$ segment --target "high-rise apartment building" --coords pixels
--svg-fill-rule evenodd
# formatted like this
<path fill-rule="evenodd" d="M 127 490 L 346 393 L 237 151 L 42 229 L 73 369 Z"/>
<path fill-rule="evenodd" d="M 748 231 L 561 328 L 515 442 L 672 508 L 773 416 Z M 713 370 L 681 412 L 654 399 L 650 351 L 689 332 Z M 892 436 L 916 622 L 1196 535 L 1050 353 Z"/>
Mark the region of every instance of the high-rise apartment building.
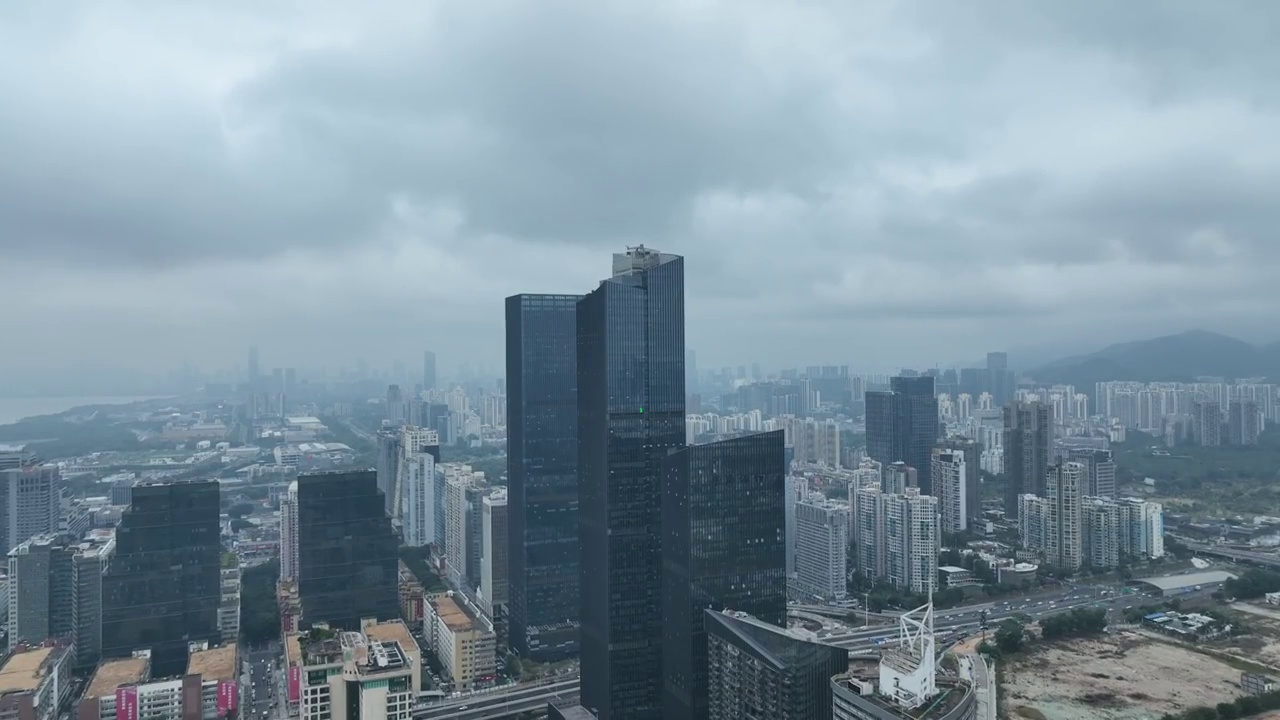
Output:
<path fill-rule="evenodd" d="M 972 512 L 968 506 L 970 496 L 967 485 L 969 478 L 965 453 L 959 450 L 936 448 L 933 453 L 932 464 L 932 474 L 937 495 L 941 520 L 941 531 L 945 534 L 953 535 L 966 531 L 968 527 L 968 519 Z"/>
<path fill-rule="evenodd" d="M 1004 408 L 1003 465 L 1007 481 L 1005 500 L 1006 517 L 1017 518 L 1019 510 L 1019 497 L 1025 493 L 1043 497 L 1046 475 L 1049 467 L 1052 433 L 1049 406 L 1036 402 L 1019 402 L 1012 403 Z"/>
<path fill-rule="evenodd" d="M 1018 497 L 1018 523 L 1020 543 L 1024 549 L 1034 552 L 1044 553 L 1047 543 L 1049 528 L 1049 505 L 1045 498 L 1030 494 L 1023 494 Z"/>
<path fill-rule="evenodd" d="M 11 651 L 18 644 L 38 645 L 50 639 L 71 639 L 74 635 L 74 613 L 75 593 L 73 560 L 76 550 L 64 537 L 54 534 L 36 535 L 21 543 L 8 553 L 8 647 Z"/>
<path fill-rule="evenodd" d="M 670 453 L 664 474 L 662 532 L 664 720 L 692 720 L 708 717 L 707 640 L 703 611 L 733 608 L 780 627 L 786 623 L 786 587 L 784 507 L 785 450 L 782 429 L 684 448 Z"/>
<path fill-rule="evenodd" d="M 818 493 L 813 493 L 807 500 L 796 504 L 796 584 L 802 591 L 825 602 L 844 603 L 847 597 L 846 569 L 848 544 L 849 509 L 846 505 L 825 499 Z"/>
<path fill-rule="evenodd" d="M 402 436 L 398 429 L 385 429 L 379 431 L 377 435 L 378 453 L 376 463 L 377 488 L 383 493 L 386 514 L 395 517 L 401 510 L 396 492 L 397 483 L 399 479 L 399 464 L 402 453 L 401 444 Z"/>
<path fill-rule="evenodd" d="M 506 365 L 508 456 L 509 619 L 511 647 L 524 656 L 540 661 L 554 661 L 577 655 L 579 598 L 578 589 L 578 482 L 577 311 L 578 295 L 524 295 L 506 298 Z"/>
<path fill-rule="evenodd" d="M 858 571 L 863 578 L 873 581 L 881 580 L 886 574 L 885 498 L 889 497 L 877 487 L 864 487 L 856 492 L 856 506 L 857 517 L 855 523 L 858 532 L 856 544 Z"/>
<path fill-rule="evenodd" d="M 895 462 L 883 467 L 881 474 L 881 491 L 890 494 L 904 494 L 907 488 L 914 488 L 919 489 L 918 471 L 904 462 Z"/>
<path fill-rule="evenodd" d="M 926 594 L 936 590 L 938 557 L 941 547 L 938 520 L 938 498 L 921 494 L 918 489 L 908 488 L 903 495 L 886 495 L 883 501 L 885 517 L 884 524 L 885 568 L 887 580 L 897 588 L 917 594 Z"/>
<path fill-rule="evenodd" d="M 445 556 L 447 571 L 456 585 L 464 585 L 473 590 L 480 585 L 482 546 L 482 524 L 483 498 L 488 493 L 482 475 L 473 472 L 470 466 L 450 463 L 442 466 L 445 483 L 444 497 L 445 509 Z"/>
<path fill-rule="evenodd" d="M 1220 446 L 1222 442 L 1222 417 L 1221 404 L 1215 401 L 1201 400 L 1192 402 L 1191 410 L 1193 434 L 1196 441 L 1199 445 L 1207 447 Z"/>
<path fill-rule="evenodd" d="M 1164 532 L 1163 511 L 1161 503 L 1145 501 L 1138 498 L 1128 498 L 1119 502 L 1124 510 L 1123 521 L 1123 531 L 1128 536 L 1121 539 L 1122 551 L 1138 557 L 1157 558 L 1164 556 Z"/>
<path fill-rule="evenodd" d="M 1081 492 L 1084 470 L 1082 464 L 1069 462 L 1065 463 L 1059 462 L 1048 469 L 1045 496 L 1049 509 L 1045 549 L 1046 561 L 1054 567 L 1067 572 L 1074 572 L 1080 569 L 1083 557 L 1081 522 Z"/>
<path fill-rule="evenodd" d="M 1082 492 L 1089 497 L 1109 497 L 1114 498 L 1116 494 L 1116 468 L 1112 451 L 1094 448 L 1070 448 L 1067 454 L 1068 460 L 1082 464 L 1085 470 L 1085 479 Z"/>
<path fill-rule="evenodd" d="M 398 617 L 398 539 L 384 510 L 384 499 L 377 486 L 376 472 L 370 470 L 303 474 L 298 477 L 298 552 L 297 581 L 302 616 L 301 628 L 326 622 L 331 628 L 359 631 L 362 618 L 390 619 Z"/>
<path fill-rule="evenodd" d="M 805 478 L 788 474 L 784 481 L 784 527 L 786 562 L 786 572 L 789 578 L 795 575 L 796 539 L 796 504 L 805 500 L 808 496 L 808 486 Z"/>
<path fill-rule="evenodd" d="M 296 480 L 290 483 L 281 504 L 280 527 L 280 570 L 281 580 L 288 582 L 293 582 L 297 580 L 299 547 L 298 542 L 298 484 Z"/>
<path fill-rule="evenodd" d="M 1107 498 L 1086 497 L 1082 502 L 1081 519 L 1084 563 L 1090 567 L 1100 569 L 1114 568 L 1118 566 L 1123 555 L 1121 540 L 1123 533 L 1122 509 L 1120 505 Z"/>
<path fill-rule="evenodd" d="M 859 467 L 851 473 L 848 492 L 848 502 L 850 509 L 850 526 L 849 539 L 856 544 L 859 540 L 859 498 L 858 491 L 868 488 L 881 489 L 882 475 L 880 464 L 868 458 L 863 458 Z"/>
<path fill-rule="evenodd" d="M 186 667 L 190 642 L 219 642 L 218 609 L 220 602 L 220 492 L 217 480 L 167 483 L 143 483 L 133 487 L 132 504 L 123 512 L 116 530 L 115 552 L 102 583 L 102 655 L 108 658 L 127 657 L 137 650 L 150 649 L 153 672 L 164 676 L 181 674 Z"/>
<path fill-rule="evenodd" d="M 1229 443 L 1236 446 L 1257 444 L 1261 428 L 1261 420 L 1262 416 L 1257 403 L 1252 401 L 1232 400 L 1228 407 L 1228 434 Z"/>
<path fill-rule="evenodd" d="M 791 418 L 789 424 L 796 461 L 817 464 L 832 468 L 840 468 L 840 426 L 834 419 L 823 420 Z"/>
<path fill-rule="evenodd" d="M 668 452 L 685 446 L 684 299 L 683 258 L 640 247 L 614 255 L 613 274 L 578 303 L 577 334 L 579 489 L 582 705 L 595 710 L 601 720 L 660 718 L 662 713 L 661 526 L 661 471 Z"/>
<path fill-rule="evenodd" d="M 497 488 L 482 500 L 482 548 L 480 594 L 481 605 L 491 617 L 500 614 L 499 608 L 505 608 L 509 601 L 509 513 L 507 488 Z"/>
<path fill-rule="evenodd" d="M 830 720 L 832 713 L 831 678 L 848 670 L 848 650 L 814 641 L 797 632 L 767 623 L 738 611 L 704 610 L 707 633 L 707 712 L 703 717 L 713 720 Z"/>
<path fill-rule="evenodd" d="M 406 425 L 401 430 L 400 450 L 401 456 L 397 464 L 397 480 L 395 490 L 400 507 L 396 516 L 400 518 L 404 544 L 413 547 L 423 547 L 432 544 L 435 536 L 435 510 L 434 506 L 436 466 L 440 459 L 439 437 L 435 430 Z"/>
<path fill-rule="evenodd" d="M 965 467 L 964 486 L 964 502 L 966 522 L 981 517 L 982 512 L 981 495 L 981 461 L 983 449 L 981 444 L 974 440 L 962 437 L 951 437 L 939 442 L 937 447 L 954 452 L 961 453 Z"/>
<path fill-rule="evenodd" d="M 0 470 L 0 535 L 6 543 L 5 552 L 34 536 L 58 532 L 61 519 L 61 476 L 57 465 L 32 465 Z"/>
<path fill-rule="evenodd" d="M 917 471 L 920 489 L 927 494 L 932 491 L 931 470 L 931 453 L 939 435 L 938 402 L 934 392 L 934 378 L 930 376 L 908 377 L 891 377 L 889 392 L 867 392 L 866 397 L 866 417 L 867 451 L 870 457 L 886 466 L 895 462 L 903 462 Z"/>

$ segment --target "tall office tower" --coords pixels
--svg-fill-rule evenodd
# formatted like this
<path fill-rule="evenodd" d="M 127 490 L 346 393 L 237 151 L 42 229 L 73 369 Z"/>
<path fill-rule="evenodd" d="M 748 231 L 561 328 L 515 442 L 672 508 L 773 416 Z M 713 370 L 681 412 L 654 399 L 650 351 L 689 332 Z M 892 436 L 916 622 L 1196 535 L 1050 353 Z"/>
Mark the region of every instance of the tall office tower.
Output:
<path fill-rule="evenodd" d="M 884 466 L 881 473 L 881 490 L 888 494 L 904 494 L 907 488 L 919 488 L 918 473 L 916 469 L 902 462 L 895 462 Z"/>
<path fill-rule="evenodd" d="M 110 566 L 115 549 L 115 540 L 113 536 L 97 537 L 79 544 L 73 558 L 73 577 L 75 602 L 72 622 L 75 628 L 75 642 L 76 666 L 81 669 L 94 668 L 102 657 L 103 625 L 104 576 Z"/>
<path fill-rule="evenodd" d="M 424 351 L 423 378 L 423 389 L 428 391 L 436 388 L 437 379 L 436 360 L 436 356 L 434 352 L 430 351 Z"/>
<path fill-rule="evenodd" d="M 1018 517 L 1019 540 L 1024 549 L 1035 552 L 1044 553 L 1047 545 L 1049 506 L 1045 498 L 1029 494 L 1023 494 L 1018 497 L 1019 510 Z"/>
<path fill-rule="evenodd" d="M 482 500 L 482 550 L 480 591 L 481 605 L 492 617 L 509 602 L 509 517 L 508 496 L 506 488 L 497 488 Z"/>
<path fill-rule="evenodd" d="M 523 295 L 506 298 L 506 336 L 508 525 L 509 603 L 510 644 L 521 656 L 540 661 L 556 661 L 576 655 L 578 644 L 578 484 L 577 311 L 578 295 Z"/>
<path fill-rule="evenodd" d="M 215 645 L 219 640 L 218 611 L 220 600 L 220 492 L 217 480 L 167 483 L 140 483 L 133 488 L 131 505 L 123 512 L 116 530 L 115 553 L 103 581 L 102 654 L 108 658 L 130 657 L 134 651 L 150 648 L 152 672 L 158 677 L 180 675 L 186 670 L 189 643 L 205 641 Z"/>
<path fill-rule="evenodd" d="M 375 472 L 369 470 L 303 474 L 298 477 L 298 593 L 301 606 L 301 628 L 324 622 L 336 629 L 359 631 L 362 618 L 392 619 L 399 616 L 398 573 L 398 539 L 384 510 L 384 499 L 377 487 Z"/>
<path fill-rule="evenodd" d="M 578 302 L 579 490 L 582 704 L 595 710 L 601 720 L 660 718 L 662 713 L 661 538 L 661 470 L 668 452 L 685 446 L 684 309 L 683 258 L 640 247 L 613 256 L 613 276 Z"/>
<path fill-rule="evenodd" d="M 859 574 L 865 579 L 875 581 L 884 577 L 886 573 L 885 560 L 886 555 L 885 498 L 890 497 L 875 487 L 865 487 L 857 492 L 857 515 L 856 524 L 858 533 L 856 547 Z"/>
<path fill-rule="evenodd" d="M 1081 509 L 1081 490 L 1084 468 L 1080 463 L 1056 463 L 1048 469 L 1045 496 L 1049 509 L 1045 552 L 1047 562 L 1056 568 L 1069 572 L 1074 572 L 1080 569 L 1082 562 Z"/>
<path fill-rule="evenodd" d="M 938 554 L 940 550 L 937 498 L 921 494 L 917 488 L 908 488 L 903 495 L 888 495 L 884 497 L 885 529 L 885 568 L 888 581 L 900 589 L 919 594 L 925 594 L 936 590 Z"/>
<path fill-rule="evenodd" d="M 280 536 L 280 576 L 282 581 L 291 582 L 297 580 L 299 546 L 298 541 L 298 484 L 296 480 L 289 484 L 286 494 L 281 503 Z"/>
<path fill-rule="evenodd" d="M 1260 420 L 1261 416 L 1257 403 L 1250 401 L 1230 401 L 1228 413 L 1229 441 L 1230 445 L 1253 445 L 1257 444 L 1260 428 Z"/>
<path fill-rule="evenodd" d="M 1066 459 L 1072 462 L 1077 462 L 1084 466 L 1085 475 L 1081 493 L 1086 496 L 1115 498 L 1116 494 L 1115 474 L 1116 470 L 1112 451 L 1093 448 L 1083 448 L 1073 447 L 1068 450 Z"/>
<path fill-rule="evenodd" d="M 1049 409 L 1046 405 L 1036 402 L 1027 403 L 1019 401 L 1004 407 L 1003 434 L 1004 468 L 1007 480 L 1005 511 L 1007 518 L 1016 519 L 1019 507 L 1017 498 L 1025 493 L 1044 497 L 1045 480 L 1049 465 L 1052 433 Z"/>
<path fill-rule="evenodd" d="M 378 453 L 375 466 L 378 489 L 383 493 L 386 513 L 394 518 L 401 509 L 397 501 L 396 488 L 399 477 L 399 464 L 402 453 L 402 435 L 397 429 L 384 429 L 377 432 Z"/>
<path fill-rule="evenodd" d="M 867 413 L 866 417 L 867 449 L 871 458 L 885 465 L 896 462 L 904 462 L 917 470 L 920 489 L 927 494 L 932 491 L 931 473 L 931 452 L 939 436 L 938 402 L 934 394 L 934 378 L 930 376 L 910 377 L 891 377 L 891 392 L 868 392 L 866 398 Z"/>
<path fill-rule="evenodd" d="M 847 596 L 846 573 L 848 538 L 848 507 L 822 498 L 820 494 L 814 493 L 807 500 L 796 505 L 796 580 L 799 588 L 810 595 L 828 602 L 843 603 Z"/>
<path fill-rule="evenodd" d="M 445 553 L 447 546 L 447 476 L 440 464 L 435 468 L 433 497 L 434 503 L 434 543 L 441 554 Z"/>
<path fill-rule="evenodd" d="M 982 445 L 975 440 L 957 436 L 940 441 L 937 447 L 962 453 L 965 466 L 965 495 L 964 502 L 966 510 L 966 521 L 980 518 L 982 514 L 981 493 L 981 467 Z"/>
<path fill-rule="evenodd" d="M 64 537 L 54 534 L 36 535 L 21 543 L 8 553 L 9 600 L 7 630 L 8 649 L 12 650 L 18 644 L 38 645 L 50 639 L 68 639 L 74 636 L 74 590 L 73 561 L 75 550 Z"/>
<path fill-rule="evenodd" d="M 966 531 L 968 527 L 968 519 L 971 513 L 968 503 L 970 494 L 967 486 L 969 474 L 966 463 L 967 459 L 963 451 L 940 448 L 936 448 L 933 453 L 932 464 L 932 473 L 940 509 L 942 533 L 952 535 Z"/>
<path fill-rule="evenodd" d="M 692 720 L 708 717 L 708 658 L 704 610 L 733 608 L 780 627 L 786 625 L 785 500 L 784 431 L 775 430 L 685 448 L 670 453 L 663 478 L 662 511 L 664 720 Z"/>
<path fill-rule="evenodd" d="M 0 470 L 0 529 L 6 544 L 4 548 L 6 552 L 33 536 L 58 532 L 61 519 L 61 476 L 58 467 L 53 465 L 28 465 L 24 467 Z"/>
<path fill-rule="evenodd" d="M 387 390 L 385 414 L 386 419 L 393 427 L 397 427 L 403 424 L 407 419 L 408 409 L 407 404 L 400 387 L 398 384 L 390 384 Z"/>
<path fill-rule="evenodd" d="M 710 720 L 830 720 L 832 704 L 831 678 L 848 670 L 848 650 L 813 641 L 799 632 L 772 625 L 737 611 L 704 610 L 707 633 L 708 686 L 706 718 Z"/>
<path fill-rule="evenodd" d="M 247 372 L 247 382 L 251 391 L 257 389 L 260 379 L 259 350 L 257 346 L 251 346 L 248 351 Z"/>
<path fill-rule="evenodd" d="M 1081 512 L 1082 548 L 1084 563 L 1093 568 L 1104 569 L 1114 568 L 1119 565 L 1122 554 L 1122 508 L 1115 501 L 1105 498 L 1088 497 L 1083 499 Z"/>
<path fill-rule="evenodd" d="M 433 543 L 435 535 L 435 509 L 434 505 L 436 465 L 441 458 L 437 431 L 407 425 L 402 428 L 400 445 L 401 456 L 398 462 L 397 480 L 394 491 L 400 505 L 399 512 L 395 514 L 401 521 L 404 544 L 413 547 L 424 547 Z"/>
<path fill-rule="evenodd" d="M 444 556 L 449 577 L 458 585 L 468 584 L 471 589 L 476 588 L 470 577 L 479 577 L 479 567 L 472 564 L 478 562 L 480 553 L 476 551 L 473 558 L 473 546 L 480 537 L 480 527 L 482 507 L 479 503 L 482 497 L 480 485 L 482 481 L 466 466 L 450 465 L 444 466 L 445 482 L 444 502 L 445 506 L 445 529 Z"/>
<path fill-rule="evenodd" d="M 1008 368 L 1008 357 L 1006 352 L 989 352 L 987 356 L 986 369 L 988 388 L 992 395 L 996 406 L 1003 406 L 1012 400 L 1016 389 L 1014 374 Z"/>
<path fill-rule="evenodd" d="M 1222 444 L 1221 432 L 1222 428 L 1221 411 L 1221 406 L 1218 402 L 1201 400 L 1192 402 L 1191 410 L 1193 433 L 1196 441 L 1199 445 L 1209 447 L 1218 446 Z"/>

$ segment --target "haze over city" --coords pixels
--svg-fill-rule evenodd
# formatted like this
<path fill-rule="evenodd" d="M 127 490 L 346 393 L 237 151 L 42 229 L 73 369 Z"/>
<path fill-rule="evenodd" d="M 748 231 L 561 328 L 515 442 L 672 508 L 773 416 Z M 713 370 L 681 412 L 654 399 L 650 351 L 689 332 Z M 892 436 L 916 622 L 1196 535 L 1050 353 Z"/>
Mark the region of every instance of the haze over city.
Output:
<path fill-rule="evenodd" d="M 305 2 L 10 4 L 0 9 L 0 84 L 6 107 L 0 146 L 0 337 L 23 338 L 21 351 L 0 355 L 0 370 L 10 378 L 82 375 L 107 367 L 161 373 L 183 365 L 231 369 L 255 343 L 279 365 L 332 368 L 416 357 L 424 344 L 438 349 L 446 372 L 469 360 L 497 367 L 501 356 L 501 297 L 516 291 L 579 291 L 599 279 L 602 254 L 642 242 L 688 258 L 688 341 L 708 367 L 747 359 L 776 367 L 815 361 L 849 363 L 868 371 L 968 362 L 993 348 L 1051 346 L 1058 355 L 1193 328 L 1217 330 L 1259 342 L 1278 340 L 1267 321 L 1280 291 L 1274 281 L 1277 169 L 1274 7 L 1244 2 L 847 3 Z"/>

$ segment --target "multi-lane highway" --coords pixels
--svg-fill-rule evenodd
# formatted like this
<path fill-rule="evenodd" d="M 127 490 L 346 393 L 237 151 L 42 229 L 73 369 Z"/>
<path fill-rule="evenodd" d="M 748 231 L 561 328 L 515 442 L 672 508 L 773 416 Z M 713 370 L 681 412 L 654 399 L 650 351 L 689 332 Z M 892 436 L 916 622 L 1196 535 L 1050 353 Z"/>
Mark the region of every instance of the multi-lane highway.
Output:
<path fill-rule="evenodd" d="M 1159 598 L 1139 593 L 1125 595 L 1117 584 L 1099 585 L 1073 584 L 1029 597 L 976 604 L 935 612 L 935 627 L 940 647 L 951 638 L 978 632 L 985 610 L 987 627 L 993 629 L 1001 620 L 1025 614 L 1034 620 L 1078 608 L 1097 608 L 1106 610 L 1113 622 L 1119 620 L 1119 614 L 1124 608 L 1161 602 Z M 557 681 L 541 685 L 520 685 L 434 704 L 417 709 L 413 714 L 414 720 L 497 720 L 516 713 L 544 708 L 549 701 L 564 702 L 576 701 L 579 685 L 575 673 Z M 896 626 L 881 624 L 820 637 L 820 641 L 848 649 L 852 656 L 874 652 L 880 644 L 893 641 L 897 633 Z M 1186 594 L 1184 598 L 1208 594 L 1210 589 L 1201 592 Z"/>
<path fill-rule="evenodd" d="M 277 716 L 278 686 L 277 679 L 280 675 L 278 663 L 278 648 L 265 647 L 250 650 L 244 654 L 244 662 L 248 669 L 247 681 L 242 691 L 240 716 L 246 720 L 266 720 Z"/>

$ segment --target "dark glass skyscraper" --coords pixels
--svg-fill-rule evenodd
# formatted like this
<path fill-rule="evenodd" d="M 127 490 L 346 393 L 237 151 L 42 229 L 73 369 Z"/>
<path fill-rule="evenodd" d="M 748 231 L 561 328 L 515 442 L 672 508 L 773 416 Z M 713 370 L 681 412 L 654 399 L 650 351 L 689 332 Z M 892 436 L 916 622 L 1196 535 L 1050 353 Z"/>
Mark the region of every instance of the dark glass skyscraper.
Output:
<path fill-rule="evenodd" d="M 135 650 L 150 649 L 153 677 L 181 675 L 187 667 L 188 642 L 205 641 L 216 644 L 220 639 L 217 617 L 221 597 L 220 570 L 219 484 L 215 481 L 198 482 L 143 484 L 133 487 L 131 505 L 125 510 L 116 531 L 116 550 L 103 581 L 102 655 L 108 658 L 129 657 Z"/>
<path fill-rule="evenodd" d="M 685 446 L 685 362 L 683 258 L 639 247 L 614 256 L 613 275 L 578 303 L 579 491 L 582 705 L 595 709 L 601 720 L 662 718 L 661 525 L 661 474 L 669 451 Z"/>
<path fill-rule="evenodd" d="M 1037 402 L 1012 402 L 1004 408 L 1003 459 L 1007 485 L 1004 506 L 1006 517 L 1014 520 L 1019 514 L 1018 495 L 1030 493 L 1044 498 L 1047 473 L 1049 466 L 1052 434 L 1050 410 L 1048 405 Z"/>
<path fill-rule="evenodd" d="M 785 501 L 784 431 L 776 430 L 690 447 L 671 452 L 664 475 L 663 504 L 663 624 L 664 720 L 704 720 L 708 717 L 707 640 L 703 610 L 728 608 L 747 613 L 769 623 L 784 627 L 786 618 Z"/>
<path fill-rule="evenodd" d="M 868 456 L 884 465 L 902 461 L 916 470 L 922 494 L 932 494 L 931 453 L 939 435 L 938 408 L 932 376 L 899 377 L 891 378 L 890 392 L 867 392 L 866 397 L 866 427 Z"/>
<path fill-rule="evenodd" d="M 358 630 L 362 618 L 393 619 L 399 617 L 398 586 L 398 539 L 386 514 L 383 495 L 377 486 L 376 471 L 367 470 L 305 474 L 298 476 L 298 590 L 304 627 L 325 621 L 335 628 Z"/>
<path fill-rule="evenodd" d="M 577 304 L 582 296 L 521 294 L 506 298 L 506 362 L 508 457 L 508 546 L 510 643 L 522 655 L 542 661 L 562 659 L 577 654 L 579 605 L 578 544 Z"/>

